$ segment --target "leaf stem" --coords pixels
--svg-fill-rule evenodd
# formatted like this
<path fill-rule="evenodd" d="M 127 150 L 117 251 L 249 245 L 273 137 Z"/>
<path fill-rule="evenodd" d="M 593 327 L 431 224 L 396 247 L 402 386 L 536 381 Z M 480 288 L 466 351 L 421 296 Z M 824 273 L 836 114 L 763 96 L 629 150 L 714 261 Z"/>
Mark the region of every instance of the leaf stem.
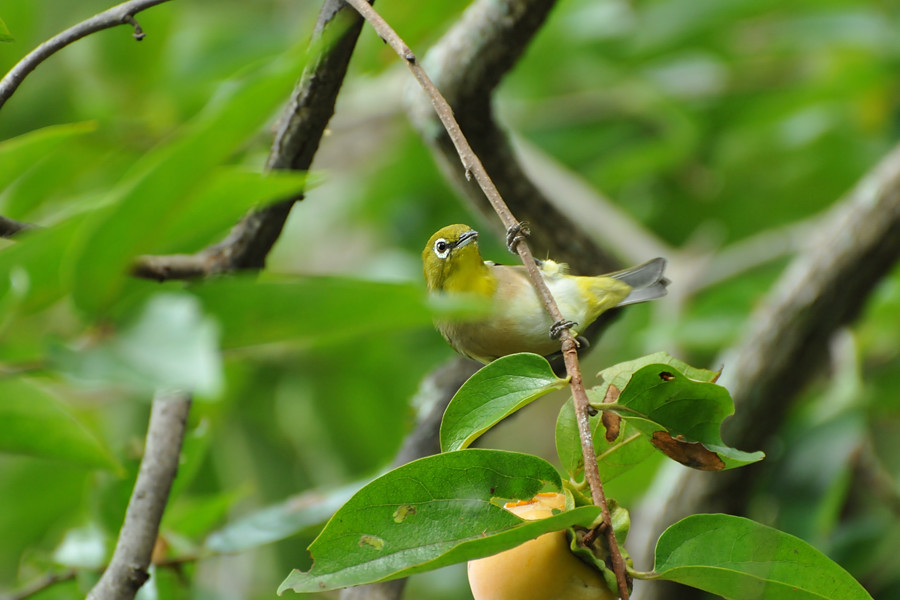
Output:
<path fill-rule="evenodd" d="M 370 4 L 363 0 L 346 0 L 376 31 L 383 40 L 404 60 L 414 77 L 429 97 L 459 156 L 467 175 L 473 176 L 508 231 L 520 224 L 509 209 L 480 160 L 471 147 L 454 116 L 452 108 L 433 83 L 418 61 L 414 53 Z M 572 392 L 585 466 L 585 473 L 594 504 L 601 507 L 604 533 L 607 539 L 620 596 L 624 600 L 629 598 L 626 565 L 619 549 L 600 477 L 589 424 L 589 401 L 584 386 L 577 354 L 577 342 L 569 329 L 561 329 L 561 348 Z M 534 286 L 553 322 L 557 323 L 565 321 L 537 266 L 532 254 L 526 242 L 522 241 L 514 246 L 528 272 Z"/>

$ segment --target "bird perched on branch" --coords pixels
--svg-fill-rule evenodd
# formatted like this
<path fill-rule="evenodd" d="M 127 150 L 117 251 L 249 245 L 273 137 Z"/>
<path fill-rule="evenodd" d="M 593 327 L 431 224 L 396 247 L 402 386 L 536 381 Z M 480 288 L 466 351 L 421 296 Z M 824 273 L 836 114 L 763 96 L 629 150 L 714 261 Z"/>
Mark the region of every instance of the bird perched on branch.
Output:
<path fill-rule="evenodd" d="M 586 328 L 604 312 L 613 308 L 650 300 L 664 296 L 669 282 L 663 275 L 666 262 L 664 258 L 656 258 L 638 266 L 598 276 L 575 276 L 569 274 L 567 265 L 549 260 L 538 261 L 538 266 L 566 322 L 554 325 L 535 290 L 524 266 L 506 266 L 483 260 L 477 244 L 478 232 L 465 225 L 457 224 L 444 227 L 431 236 L 422 253 L 425 281 L 430 294 L 464 294 L 491 301 L 491 315 L 485 320 L 438 320 L 436 325 L 444 337 L 456 351 L 465 356 L 486 363 L 505 355 L 521 352 L 549 355 L 560 350 L 560 344 L 551 333 L 551 329 L 558 336 L 560 326 Z"/>

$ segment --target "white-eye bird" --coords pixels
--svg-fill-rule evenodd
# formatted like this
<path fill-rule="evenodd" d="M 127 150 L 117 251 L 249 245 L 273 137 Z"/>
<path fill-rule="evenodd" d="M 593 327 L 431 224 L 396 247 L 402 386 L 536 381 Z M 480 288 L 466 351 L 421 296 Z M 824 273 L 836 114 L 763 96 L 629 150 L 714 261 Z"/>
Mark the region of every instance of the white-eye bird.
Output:
<path fill-rule="evenodd" d="M 506 355 L 521 352 L 531 352 L 546 356 L 560 351 L 560 343 L 549 334 L 553 324 L 535 290 L 524 266 L 506 266 L 483 260 L 477 244 L 478 232 L 463 223 L 444 227 L 431 236 L 422 253 L 424 274 L 427 287 L 430 294 L 461 294 L 490 299 L 492 312 L 487 319 L 474 321 L 438 320 L 435 324 L 444 337 L 458 353 L 484 363 Z M 668 281 L 663 274 L 666 262 L 664 258 L 656 258 L 638 266 L 598 276 L 575 276 L 569 274 L 567 265 L 549 260 L 538 261 L 541 272 L 565 319 L 584 329 L 609 309 L 654 299 L 665 295 Z"/>

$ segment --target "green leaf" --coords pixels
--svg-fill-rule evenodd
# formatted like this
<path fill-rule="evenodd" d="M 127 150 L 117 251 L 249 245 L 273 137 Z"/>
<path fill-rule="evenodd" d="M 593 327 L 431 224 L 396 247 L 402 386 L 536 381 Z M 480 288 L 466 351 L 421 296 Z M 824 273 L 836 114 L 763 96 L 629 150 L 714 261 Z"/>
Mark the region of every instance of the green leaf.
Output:
<path fill-rule="evenodd" d="M 81 241 L 84 247 L 72 257 L 71 271 L 74 298 L 79 308 L 91 314 L 103 311 L 113 303 L 123 288 L 131 262 L 139 254 L 154 253 L 158 248 L 158 241 L 173 224 L 178 222 L 189 208 L 189 200 L 207 197 L 198 191 L 216 168 L 262 127 L 289 91 L 300 69 L 300 62 L 294 52 L 267 62 L 264 67 L 235 81 L 227 82 L 218 94 L 175 141 L 162 145 L 145 155 L 110 195 L 112 202 L 110 210 L 100 212 L 82 232 Z"/>
<path fill-rule="evenodd" d="M 747 453 L 726 446 L 720 435 L 721 423 L 734 412 L 733 401 L 725 388 L 716 384 L 691 380 L 668 364 L 650 364 L 636 371 L 618 397 L 618 404 L 626 410 L 616 411 L 649 439 L 651 443 L 670 457 L 687 466 L 704 470 L 717 470 L 734 468 L 762 460 L 764 452 Z"/>
<path fill-rule="evenodd" d="M 288 589 L 300 592 L 316 592 L 400 577 L 464 561 L 491 555 L 518 545 L 541 534 L 575 525 L 590 525 L 600 513 L 599 507 L 585 506 L 538 521 L 523 521 L 500 506 L 497 499 L 529 499 L 541 491 L 561 491 L 561 480 L 552 465 L 535 456 L 495 450 L 470 449 L 423 458 L 398 468 L 378 478 L 354 495 L 331 519 L 309 549 L 315 562 L 309 572 L 294 570 L 280 586 L 279 594 Z"/>
<path fill-rule="evenodd" d="M 0 142 L 0 190 L 4 189 L 19 177 L 31 166 L 44 158 L 71 137 L 94 131 L 97 123 L 91 122 L 82 122 L 69 124 L 49 126 Z M 2 22 L 0 22 L 0 37 L 2 37 Z"/>
<path fill-rule="evenodd" d="M 4 21 L 0 18 L 0 42 L 13 42 L 14 40 L 9 30 Z"/>
<path fill-rule="evenodd" d="M 210 173 L 208 180 L 201 182 L 202 188 L 191 194 L 179 211 L 178 218 L 172 221 L 160 237 L 154 251 L 159 253 L 192 252 L 220 239 L 247 211 L 260 206 L 295 197 L 310 187 L 309 177 L 304 172 L 278 170 L 265 173 L 252 172 L 242 168 L 220 168 Z"/>
<path fill-rule="evenodd" d="M 29 455 L 43 458 L 60 460 L 88 466 L 115 469 L 120 468 L 111 455 L 89 429 L 79 422 L 54 395 L 30 379 L 20 378 L 1 378 L 0 386 L 0 452 Z"/>
<path fill-rule="evenodd" d="M 59 267 L 60 258 L 69 252 L 74 238 L 86 215 L 78 215 L 54 226 L 29 232 L 18 238 L 16 243 L 0 251 L 0 308 L 4 317 L 13 318 L 16 312 L 23 314 L 29 314 L 45 308 L 65 295 L 67 291 L 67 286 L 60 276 Z"/>
<path fill-rule="evenodd" d="M 729 600 L 826 600 L 873 600 L 864 588 L 844 569 L 803 540 L 745 518 L 721 514 L 703 514 L 687 517 L 668 528 L 657 541 L 653 578 L 678 582 L 719 595 Z"/>
<path fill-rule="evenodd" d="M 95 347 L 87 349 L 54 348 L 52 358 L 55 364 L 71 377 L 89 382 L 124 384 L 151 393 L 160 388 L 189 389 L 201 395 L 215 396 L 222 387 L 223 369 L 218 346 L 218 325 L 202 313 L 200 305 L 194 297 L 183 293 L 160 293 L 151 297 L 135 321 L 119 334 Z"/>
<path fill-rule="evenodd" d="M 620 434 L 613 443 L 605 440 L 605 431 L 599 414 L 589 418 L 601 480 L 605 482 L 611 481 L 648 458 L 655 450 L 646 437 L 638 431 L 627 420 L 622 423 Z M 571 397 L 560 410 L 556 425 L 556 439 L 557 451 L 561 464 L 573 479 L 578 480 L 583 479 L 584 464 L 573 402 Z"/>
<path fill-rule="evenodd" d="M 326 492 L 314 490 L 292 497 L 280 503 L 257 510 L 232 522 L 209 535 L 205 543 L 207 549 L 220 553 L 232 553 L 274 542 L 296 534 L 308 528 L 324 523 L 355 493 L 363 486 L 363 482 L 355 482 L 346 486 Z"/>
<path fill-rule="evenodd" d="M 440 432 L 441 449 L 445 452 L 466 448 L 482 434 L 502 420 L 544 394 L 566 386 L 567 380 L 558 378 L 545 358 L 535 354 L 521 353 L 502 357 L 482 368 L 466 381 L 453 397 L 444 414 Z"/>
<path fill-rule="evenodd" d="M 618 436 L 612 441 L 606 440 L 606 431 L 601 422 L 601 415 L 597 414 L 589 419 L 602 482 L 609 481 L 626 472 L 644 460 L 654 452 L 654 448 L 647 437 L 637 430 L 630 420 L 622 422 Z M 666 364 L 694 380 L 714 383 L 720 373 L 702 369 L 697 369 L 663 352 L 659 352 L 617 364 L 597 373 L 604 383 L 589 390 L 589 396 L 596 402 L 602 402 L 611 384 L 620 390 L 626 387 L 634 372 L 650 364 Z M 571 398 L 561 409 L 557 420 L 555 436 L 557 451 L 562 467 L 574 478 L 579 479 L 583 476 L 584 467 L 583 458 L 573 404 Z"/>
<path fill-rule="evenodd" d="M 261 281 L 248 277 L 229 277 L 192 286 L 189 291 L 200 299 L 207 313 L 218 318 L 222 331 L 222 343 L 225 348 L 243 347 L 278 342 L 296 342 L 307 343 L 324 339 L 333 340 L 371 335 L 387 331 L 430 326 L 431 316 L 423 291 L 416 285 L 377 282 L 342 278 L 311 277 L 288 281 Z"/>

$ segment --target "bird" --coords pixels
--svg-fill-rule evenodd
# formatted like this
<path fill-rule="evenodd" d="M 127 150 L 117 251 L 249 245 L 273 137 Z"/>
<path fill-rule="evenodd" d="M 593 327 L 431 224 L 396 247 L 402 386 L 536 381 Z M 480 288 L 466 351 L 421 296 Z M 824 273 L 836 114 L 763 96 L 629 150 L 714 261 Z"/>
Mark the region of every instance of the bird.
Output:
<path fill-rule="evenodd" d="M 565 323 L 554 324 L 533 286 L 525 267 L 504 265 L 484 260 L 478 246 L 478 232 L 467 225 L 455 224 L 443 227 L 432 235 L 422 251 L 423 272 L 428 292 L 431 296 L 446 295 L 470 296 L 488 301 L 489 313 L 474 320 L 439 318 L 434 323 L 446 340 L 459 354 L 486 364 L 502 356 L 523 352 L 549 356 L 560 351 L 560 343 L 550 332 L 558 333 L 559 326 L 586 328 L 602 314 L 610 309 L 655 299 L 666 295 L 669 281 L 664 275 L 666 259 L 657 257 L 635 267 L 596 276 L 572 276 L 566 264 L 548 260 L 537 261 L 542 276 L 557 303 Z"/>

